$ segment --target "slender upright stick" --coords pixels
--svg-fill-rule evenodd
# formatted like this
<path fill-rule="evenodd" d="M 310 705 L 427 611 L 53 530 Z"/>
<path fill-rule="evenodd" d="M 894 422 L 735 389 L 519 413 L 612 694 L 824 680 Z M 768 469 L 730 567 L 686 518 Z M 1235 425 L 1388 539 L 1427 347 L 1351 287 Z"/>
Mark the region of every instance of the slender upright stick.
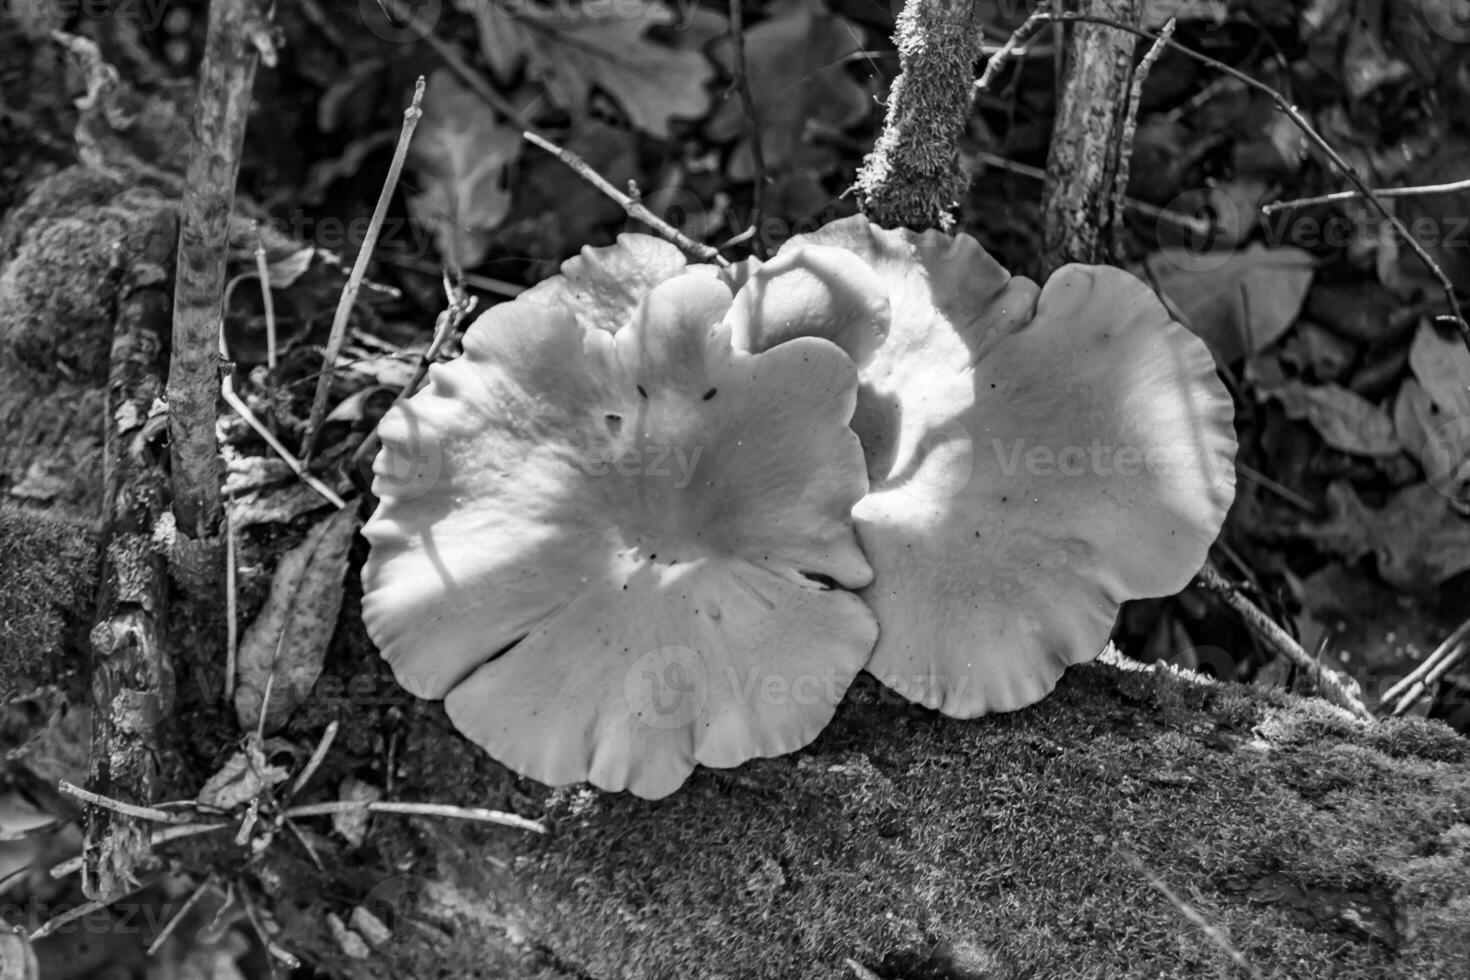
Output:
<path fill-rule="evenodd" d="M 173 511 L 179 530 L 190 539 L 214 538 L 222 513 L 220 487 L 222 470 L 215 433 L 220 368 L 219 343 L 229 226 L 258 53 L 263 45 L 268 62 L 275 60 L 265 30 L 268 0 L 212 0 L 193 122 L 193 139 L 182 205 L 168 389 Z"/>
<path fill-rule="evenodd" d="M 303 462 L 309 462 L 313 452 L 314 435 L 324 416 L 336 363 L 345 339 L 347 325 L 406 158 L 413 133 L 422 114 L 421 105 L 425 89 L 425 78 L 419 75 L 409 107 L 405 111 L 399 138 L 375 209 L 337 306 L 303 439 Z"/>

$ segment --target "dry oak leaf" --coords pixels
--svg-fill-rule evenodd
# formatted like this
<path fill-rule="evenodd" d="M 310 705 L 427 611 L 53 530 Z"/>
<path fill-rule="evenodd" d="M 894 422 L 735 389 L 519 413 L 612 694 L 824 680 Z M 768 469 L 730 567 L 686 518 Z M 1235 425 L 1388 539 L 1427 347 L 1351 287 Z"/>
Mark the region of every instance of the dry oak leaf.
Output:
<path fill-rule="evenodd" d="M 502 125 L 487 106 L 443 68 L 432 75 L 424 111 L 407 159 L 415 172 L 420 191 L 407 199 L 412 217 L 432 232 L 441 255 L 461 268 L 472 268 L 484 258 L 490 242 L 490 234 L 504 219 L 512 206 L 505 170 L 518 158 L 522 141 L 515 128 Z"/>
<path fill-rule="evenodd" d="M 678 45 L 665 45 L 647 37 L 654 27 L 682 31 L 693 25 L 692 15 L 681 16 L 661 3 L 642 0 L 589 0 L 573 10 L 562 4 L 540 9 L 533 5 L 518 5 L 513 12 L 480 0 L 457 0 L 457 6 L 477 18 L 482 52 L 495 76 L 508 79 L 524 61 L 530 73 L 542 82 L 553 100 L 577 117 L 585 117 L 590 94 L 595 87 L 615 100 L 635 127 L 658 138 L 668 138 L 672 118 L 701 118 L 711 106 L 708 86 L 716 72 L 702 52 Z"/>
<path fill-rule="evenodd" d="M 327 648 L 334 632 L 342 600 L 348 552 L 359 523 L 355 508 L 349 505 L 317 524 L 302 543 L 283 556 L 276 570 L 265 607 L 244 634 L 238 654 L 238 685 L 234 701 L 240 727 L 250 731 L 263 722 L 266 733 L 278 729 L 319 678 Z M 268 684 L 270 689 L 270 704 L 263 709 Z"/>

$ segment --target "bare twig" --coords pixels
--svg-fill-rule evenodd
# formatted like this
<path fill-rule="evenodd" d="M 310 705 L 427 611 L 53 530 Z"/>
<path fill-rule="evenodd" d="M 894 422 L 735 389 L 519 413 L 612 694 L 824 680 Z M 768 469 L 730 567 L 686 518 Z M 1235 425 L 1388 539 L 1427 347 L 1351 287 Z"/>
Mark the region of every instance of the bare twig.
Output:
<path fill-rule="evenodd" d="M 327 726 L 312 755 L 295 780 L 284 797 L 288 801 L 300 792 L 319 768 L 326 756 L 335 738 L 339 728 L 338 722 L 333 720 Z"/>
<path fill-rule="evenodd" d="M 212 875 L 207 877 L 194 889 L 190 895 L 169 920 L 158 932 L 146 950 L 146 955 L 151 956 L 155 955 L 182 921 L 202 898 L 208 888 L 214 885 L 214 879 Z"/>
<path fill-rule="evenodd" d="M 1371 193 L 1383 198 L 1407 198 L 1470 191 L 1470 178 L 1449 183 L 1390 188 L 1373 188 Z M 1261 207 L 1261 213 L 1271 215 L 1281 211 L 1325 204 L 1344 202 L 1364 198 L 1365 194 L 1359 190 L 1347 190 L 1317 196 L 1272 202 Z"/>
<path fill-rule="evenodd" d="M 1041 16 L 1049 12 L 1050 3 L 1041 3 L 1026 19 L 989 58 L 980 79 L 974 83 L 973 90 L 975 94 L 986 92 L 992 87 L 996 76 L 1012 59 L 1026 55 L 1026 49 L 1022 46 L 1025 39 L 1032 35 Z"/>
<path fill-rule="evenodd" d="M 224 681 L 224 698 L 227 703 L 233 703 L 238 648 L 237 533 L 230 506 L 226 506 L 224 515 L 226 527 L 226 616 L 227 622 L 226 651 L 226 671 Z"/>
<path fill-rule="evenodd" d="M 746 64 L 743 19 L 743 0 L 729 0 L 729 29 L 732 45 L 732 75 L 746 118 L 755 174 L 752 203 L 751 226 L 758 228 L 761 222 L 767 174 L 759 121 L 749 84 Z M 758 258 L 766 258 L 765 242 L 757 235 L 753 242 L 753 251 Z"/>
<path fill-rule="evenodd" d="M 433 362 L 438 358 L 449 338 L 455 334 L 463 320 L 472 312 L 476 304 L 475 298 L 467 295 L 445 272 L 442 278 L 449 306 L 437 316 L 434 337 L 419 359 L 408 382 L 399 392 L 393 402 L 395 406 L 417 392 Z M 375 428 L 356 450 L 353 457 L 353 468 L 359 470 L 368 466 L 381 449 L 381 440 Z"/>
<path fill-rule="evenodd" d="M 491 277 L 461 272 L 459 277 L 464 285 L 493 294 L 512 298 L 526 291 L 526 286 Z M 384 260 L 391 264 L 429 274 L 438 275 L 443 271 L 438 264 L 424 260 L 400 255 L 386 255 Z"/>
<path fill-rule="evenodd" d="M 219 375 L 217 345 L 227 258 L 229 226 L 258 53 L 268 15 L 266 0 L 214 0 L 209 6 L 209 20 L 193 123 L 194 136 L 182 201 L 171 352 L 167 385 L 173 509 L 179 531 L 190 539 L 213 538 L 221 516 L 221 467 L 215 433 Z M 266 47 L 266 59 L 273 63 L 273 51 Z"/>
<path fill-rule="evenodd" d="M 150 845 L 155 847 L 173 841 L 235 827 L 233 823 L 219 823 L 192 823 L 167 826 L 153 832 L 149 838 Z M 53 866 L 49 872 L 50 877 L 57 879 L 63 878 L 75 873 L 83 868 L 83 856 L 77 856 Z"/>
<path fill-rule="evenodd" d="M 1198 581 L 1208 589 L 1220 595 L 1266 645 L 1314 678 L 1318 688 L 1325 699 L 1362 719 L 1372 720 L 1372 716 L 1367 710 L 1350 682 L 1336 671 L 1320 663 L 1304 651 L 1300 645 L 1264 612 L 1239 591 L 1237 587 L 1226 579 L 1212 563 L 1207 562 L 1198 576 Z"/>
<path fill-rule="evenodd" d="M 1153 67 L 1165 49 L 1166 43 L 1174 34 L 1177 24 L 1176 18 L 1170 17 L 1159 33 L 1159 37 L 1135 69 L 1129 92 L 1128 104 L 1122 120 L 1122 127 L 1117 149 L 1117 169 L 1115 177 L 1112 210 L 1115 215 L 1121 215 L 1128 200 L 1126 193 L 1130 178 L 1132 152 L 1144 86 Z M 1122 231 L 1120 223 L 1113 228 L 1115 236 Z M 1115 251 L 1121 249 L 1116 236 L 1114 243 Z"/>
<path fill-rule="evenodd" d="M 255 225 L 256 235 L 255 255 L 258 279 L 260 286 L 266 330 L 267 348 L 267 365 L 272 382 L 277 368 L 277 327 L 267 259 L 264 245 L 259 233 L 259 221 Z"/>
<path fill-rule="evenodd" d="M 328 486 L 308 471 L 304 463 L 296 458 L 254 414 L 247 404 L 235 393 L 231 378 L 227 376 L 222 380 L 221 395 L 227 403 L 270 447 L 292 470 L 304 482 L 339 509 L 346 506 L 346 502 Z"/>
<path fill-rule="evenodd" d="M 283 811 L 282 816 L 287 819 L 352 812 L 365 809 L 372 813 L 390 813 L 478 821 L 541 834 L 547 833 L 547 828 L 540 822 L 509 813 L 481 808 L 462 807 L 450 805 L 379 801 L 347 801 L 343 800 L 298 806 Z"/>
<path fill-rule="evenodd" d="M 95 912 L 103 910 L 124 896 L 120 895 L 114 898 L 89 900 L 53 917 L 31 933 L 28 939 L 33 943 L 50 936 L 63 927 Z"/>
<path fill-rule="evenodd" d="M 1220 930 L 1207 920 L 1200 912 L 1174 892 L 1161 876 L 1149 869 L 1138 855 L 1129 849 L 1119 847 L 1117 852 L 1124 862 L 1141 875 L 1186 919 L 1200 929 L 1209 940 L 1255 980 L 1264 980 L 1263 976 Z"/>
<path fill-rule="evenodd" d="M 453 45 L 434 34 L 434 24 L 428 24 L 422 39 L 446 65 L 459 81 L 503 118 L 511 122 L 518 130 L 533 129 L 524 119 L 521 111 L 489 84 L 482 73 L 473 68 Z M 397 23 L 406 23 L 419 13 L 404 0 L 378 0 L 379 4 L 393 15 Z"/>
<path fill-rule="evenodd" d="M 324 415 L 338 357 L 345 339 L 347 325 L 402 169 L 413 133 L 422 114 L 421 106 L 425 87 L 425 77 L 418 76 L 410 105 L 405 111 L 399 139 L 374 211 L 336 309 L 324 357 L 323 369 L 318 381 L 302 442 L 304 462 L 309 463 L 314 449 L 313 444 L 316 431 Z"/>
<path fill-rule="evenodd" d="M 106 809 L 123 815 L 165 824 L 178 824 L 186 822 L 189 818 L 152 807 L 136 805 L 113 799 L 91 791 L 63 779 L 58 782 L 58 791 L 88 804 Z"/>
<path fill-rule="evenodd" d="M 726 266 L 731 264 L 713 248 L 690 239 L 651 212 L 639 201 L 619 190 L 599 174 L 578 155 L 528 130 L 522 133 L 524 139 L 555 156 L 603 193 L 622 207 L 628 215 L 648 225 L 661 237 L 675 245 L 687 254 L 700 261 Z"/>
<path fill-rule="evenodd" d="M 1470 619 L 1467 619 L 1418 666 L 1383 695 L 1380 708 L 1395 701 L 1390 710 L 1392 716 L 1402 715 L 1415 705 L 1423 696 L 1461 661 L 1470 655 Z"/>

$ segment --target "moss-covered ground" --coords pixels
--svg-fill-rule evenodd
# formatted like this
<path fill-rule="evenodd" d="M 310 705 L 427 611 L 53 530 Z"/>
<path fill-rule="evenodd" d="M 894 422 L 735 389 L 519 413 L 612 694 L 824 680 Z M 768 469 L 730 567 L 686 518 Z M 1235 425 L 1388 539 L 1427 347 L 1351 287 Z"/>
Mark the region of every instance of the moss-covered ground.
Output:
<path fill-rule="evenodd" d="M 1470 975 L 1470 746 L 1447 729 L 1411 719 L 1368 727 L 1319 702 L 1104 663 L 1072 670 L 1056 694 L 1031 710 L 965 722 L 878 700 L 872 687 L 857 691 L 819 742 L 803 753 L 726 772 L 700 772 L 679 794 L 657 803 L 583 791 L 559 791 L 548 798 L 555 832 L 542 840 L 493 832 L 479 861 L 458 842 L 442 854 L 434 877 L 503 909 L 497 929 L 550 955 L 568 975 L 590 978 L 856 977 L 851 961 L 884 978 L 1011 978 L 1231 977 L 1249 975 L 1128 860 L 1133 855 L 1265 977 L 1462 979 Z"/>

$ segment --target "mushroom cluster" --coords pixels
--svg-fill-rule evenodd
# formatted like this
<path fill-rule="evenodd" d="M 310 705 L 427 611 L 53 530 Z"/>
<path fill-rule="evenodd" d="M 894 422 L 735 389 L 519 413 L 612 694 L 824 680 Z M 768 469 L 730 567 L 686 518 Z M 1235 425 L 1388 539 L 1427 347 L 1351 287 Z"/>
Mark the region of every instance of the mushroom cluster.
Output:
<path fill-rule="evenodd" d="M 419 696 L 442 699 L 457 728 L 513 770 L 550 784 L 582 781 L 655 799 L 676 790 L 697 764 L 720 768 L 797 749 L 815 739 L 862 668 L 905 697 L 959 718 L 1020 708 L 1046 696 L 1066 667 L 1099 654 L 1123 600 L 1177 592 L 1201 565 L 1234 494 L 1232 408 L 1205 346 L 1174 321 L 1144 283 L 1114 268 L 1067 266 L 1041 287 L 1004 271 L 971 237 L 879 229 L 857 216 L 789 241 L 772 260 L 723 268 L 687 262 L 671 244 L 635 234 L 567 261 L 560 274 L 481 316 L 465 333 L 463 357 L 431 369 L 428 386 L 384 417 L 374 487 L 381 504 L 363 531 L 372 547 L 364 572 L 364 621 L 402 685 Z"/>

